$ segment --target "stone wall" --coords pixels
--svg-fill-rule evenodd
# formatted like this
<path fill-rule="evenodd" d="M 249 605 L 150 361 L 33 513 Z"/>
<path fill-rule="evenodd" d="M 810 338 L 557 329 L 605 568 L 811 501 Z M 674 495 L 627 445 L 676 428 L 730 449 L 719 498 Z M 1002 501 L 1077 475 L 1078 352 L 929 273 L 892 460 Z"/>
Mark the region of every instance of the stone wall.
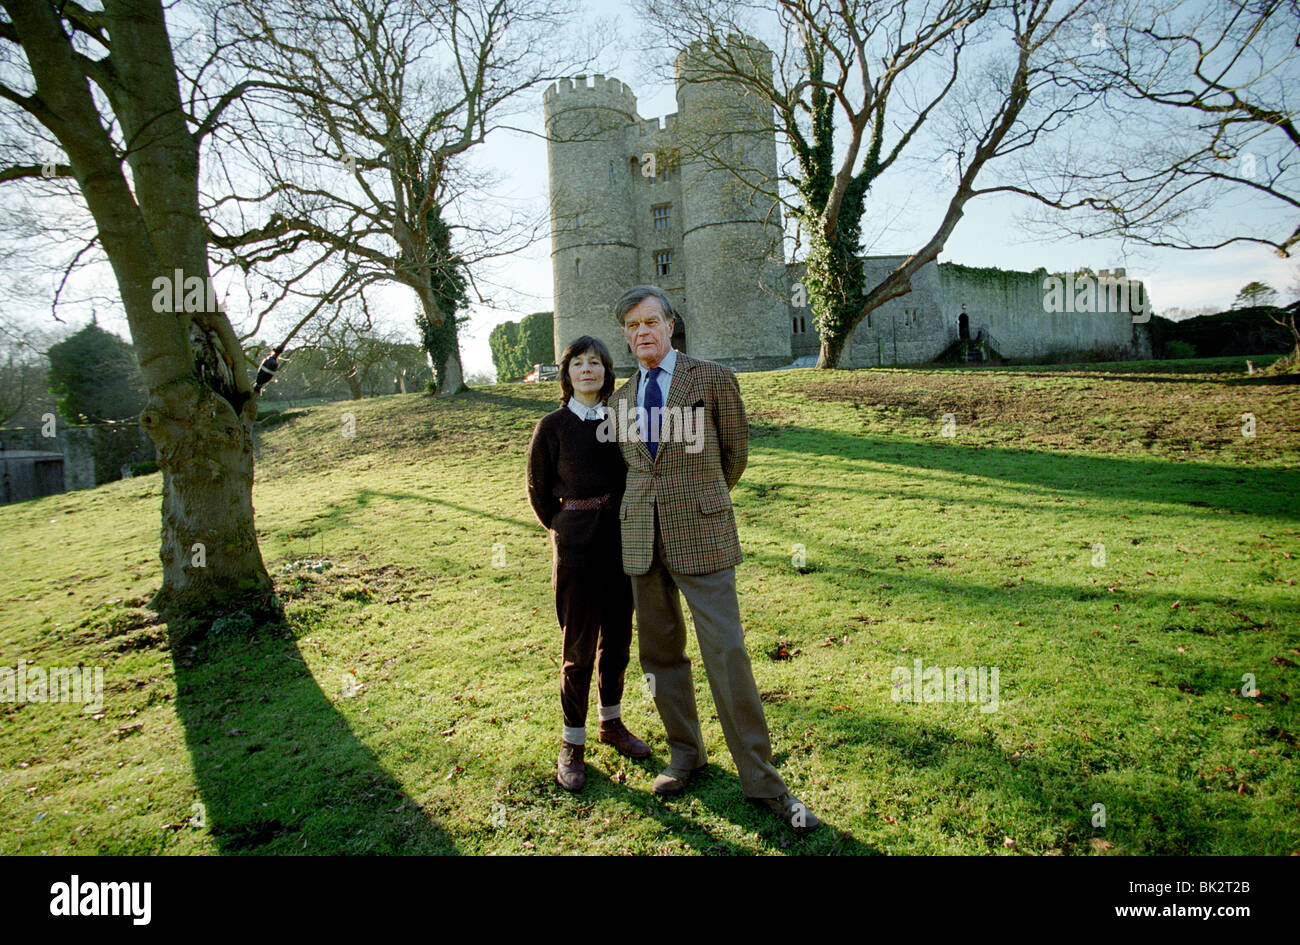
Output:
<path fill-rule="evenodd" d="M 1116 306 L 1101 282 L 1096 296 L 1105 299 L 1106 311 L 1049 311 L 1046 270 L 1028 272 L 973 268 L 947 263 L 923 266 L 912 281 L 912 291 L 877 308 L 856 327 L 841 367 L 859 367 L 932 361 L 958 339 L 961 313 L 967 314 L 969 337 L 975 339 L 982 330 L 1003 358 L 1029 360 L 1060 352 L 1084 352 L 1119 348 L 1129 357 L 1151 357 L 1151 345 L 1140 307 L 1132 305 L 1140 290 L 1132 290 L 1129 307 Z M 810 306 L 799 307 L 794 304 L 804 269 L 802 262 L 787 266 L 792 290 L 789 317 L 805 316 L 808 332 L 792 334 L 792 350 L 815 355 L 820 345 Z M 907 258 L 901 255 L 864 258 L 867 285 L 875 285 Z"/>
<path fill-rule="evenodd" d="M 128 422 L 73 426 L 57 422 L 52 425 L 53 436 L 46 437 L 44 427 L 13 428 L 0 430 L 0 443 L 6 451 L 28 450 L 63 454 L 64 491 L 89 488 L 121 478 L 122 465 L 156 460 L 156 450 L 146 434 L 134 420 Z"/>

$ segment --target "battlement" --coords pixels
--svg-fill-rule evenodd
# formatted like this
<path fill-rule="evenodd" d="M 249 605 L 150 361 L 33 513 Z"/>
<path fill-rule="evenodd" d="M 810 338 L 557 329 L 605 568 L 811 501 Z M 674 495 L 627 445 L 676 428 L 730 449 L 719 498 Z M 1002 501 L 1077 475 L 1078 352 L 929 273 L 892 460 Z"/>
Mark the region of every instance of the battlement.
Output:
<path fill-rule="evenodd" d="M 641 123 L 641 131 L 643 135 L 651 136 L 661 132 L 673 132 L 678 114 L 674 112 L 665 116 L 643 119 Z"/>
<path fill-rule="evenodd" d="M 555 109 L 599 105 L 610 107 L 636 115 L 636 97 L 627 84 L 615 78 L 598 74 L 590 77 L 583 75 L 560 79 L 543 91 L 544 110 L 548 115 Z"/>
<path fill-rule="evenodd" d="M 748 55 L 752 61 L 760 63 L 764 69 L 770 69 L 773 54 L 768 46 L 755 37 L 732 33 L 728 34 L 723 44 L 735 57 L 739 52 Z M 675 60 L 675 70 L 679 80 L 684 69 L 684 64 L 687 59 L 707 56 L 720 45 L 715 37 L 708 40 L 695 40 L 679 53 Z M 746 59 L 738 58 L 737 65 L 744 64 Z"/>

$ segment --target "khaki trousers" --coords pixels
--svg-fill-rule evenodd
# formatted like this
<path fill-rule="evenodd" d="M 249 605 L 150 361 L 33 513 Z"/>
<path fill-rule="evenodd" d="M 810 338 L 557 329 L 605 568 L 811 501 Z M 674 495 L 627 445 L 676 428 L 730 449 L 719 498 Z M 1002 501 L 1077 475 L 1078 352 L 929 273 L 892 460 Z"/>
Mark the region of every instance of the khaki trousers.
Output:
<path fill-rule="evenodd" d="M 738 771 L 744 794 L 750 797 L 775 797 L 787 792 L 786 785 L 771 764 L 770 737 L 743 637 L 733 567 L 703 575 L 687 575 L 667 569 L 656 515 L 655 554 L 648 573 L 632 577 L 640 661 L 665 728 L 673 768 L 686 770 L 704 765 L 708 759 L 699 724 L 690 661 L 685 652 L 687 630 L 678 595 L 679 589 L 685 596 L 693 616 L 702 659 L 726 743 Z"/>

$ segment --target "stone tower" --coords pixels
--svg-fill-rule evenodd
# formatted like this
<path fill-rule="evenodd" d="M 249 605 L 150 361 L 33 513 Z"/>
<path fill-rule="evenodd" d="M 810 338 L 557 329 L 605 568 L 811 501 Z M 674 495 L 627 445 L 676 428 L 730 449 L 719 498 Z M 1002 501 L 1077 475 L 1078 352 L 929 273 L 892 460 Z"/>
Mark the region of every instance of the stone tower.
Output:
<path fill-rule="evenodd" d="M 781 221 L 772 191 L 777 170 L 771 113 L 737 83 L 699 81 L 707 52 L 698 43 L 677 57 L 678 112 L 663 120 L 638 118 L 635 96 L 624 83 L 601 75 L 562 80 L 544 92 L 550 178 L 556 357 L 578 335 L 593 334 L 609 344 L 618 374 L 628 375 L 636 365 L 613 318 L 614 303 L 626 288 L 642 282 L 662 287 L 682 316 L 686 336 L 674 340 L 680 350 L 742 370 L 781 367 L 791 360 L 787 278 L 781 252 Z M 726 48 L 737 61 L 770 70 L 772 53 L 754 40 L 731 37 Z M 734 168 L 752 187 L 741 181 L 727 167 Z"/>
<path fill-rule="evenodd" d="M 561 80 L 543 92 L 548 147 L 554 300 L 555 351 L 557 362 L 565 344 L 583 334 L 594 334 L 606 342 L 615 357 L 617 367 L 630 371 L 631 358 L 612 318 L 613 306 L 622 291 L 640 281 L 640 264 L 630 181 L 637 130 L 636 98 L 628 87 L 616 79 L 597 75 L 590 86 L 585 76 Z"/>
<path fill-rule="evenodd" d="M 712 79 L 722 68 L 763 74 L 770 84 L 772 52 L 755 39 L 731 36 L 722 54 L 696 42 L 676 57 L 679 144 L 683 198 L 682 228 L 689 353 L 727 364 L 738 370 L 761 370 L 785 366 L 791 359 L 788 283 L 783 256 L 781 217 L 774 192 L 778 171 L 772 106 L 739 83 Z"/>

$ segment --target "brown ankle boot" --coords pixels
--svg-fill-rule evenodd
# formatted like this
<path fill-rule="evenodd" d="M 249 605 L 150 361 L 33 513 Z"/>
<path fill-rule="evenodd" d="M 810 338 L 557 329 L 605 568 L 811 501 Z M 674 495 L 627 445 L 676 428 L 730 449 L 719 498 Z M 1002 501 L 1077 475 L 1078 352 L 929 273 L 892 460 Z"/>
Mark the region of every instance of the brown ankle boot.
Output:
<path fill-rule="evenodd" d="M 598 742 L 612 744 L 620 754 L 635 759 L 642 759 L 651 756 L 651 749 L 646 743 L 635 736 L 627 729 L 620 718 L 599 722 Z"/>
<path fill-rule="evenodd" d="M 556 780 L 561 787 L 569 791 L 574 792 L 581 790 L 585 783 L 585 763 L 584 759 L 585 745 L 574 745 L 562 740 L 557 766 Z"/>

